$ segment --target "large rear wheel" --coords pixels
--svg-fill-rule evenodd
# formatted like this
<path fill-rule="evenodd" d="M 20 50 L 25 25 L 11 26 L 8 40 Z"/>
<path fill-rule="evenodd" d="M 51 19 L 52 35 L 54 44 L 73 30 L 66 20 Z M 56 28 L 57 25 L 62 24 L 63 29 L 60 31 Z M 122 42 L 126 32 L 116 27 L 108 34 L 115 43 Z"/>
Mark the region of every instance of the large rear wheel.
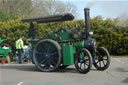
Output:
<path fill-rule="evenodd" d="M 37 68 L 41 71 L 46 71 L 47 72 L 56 70 L 59 66 L 61 62 L 61 47 L 60 46 L 56 41 L 48 39 L 44 39 L 46 40 L 42 40 L 37 43 L 34 49 L 33 56 L 34 61 Z"/>
<path fill-rule="evenodd" d="M 75 66 L 77 70 L 81 73 L 85 73 L 84 74 L 89 72 L 92 66 L 92 57 L 90 53 L 87 49 L 81 48 L 83 49 L 81 49 L 76 53 L 75 60 Z"/>

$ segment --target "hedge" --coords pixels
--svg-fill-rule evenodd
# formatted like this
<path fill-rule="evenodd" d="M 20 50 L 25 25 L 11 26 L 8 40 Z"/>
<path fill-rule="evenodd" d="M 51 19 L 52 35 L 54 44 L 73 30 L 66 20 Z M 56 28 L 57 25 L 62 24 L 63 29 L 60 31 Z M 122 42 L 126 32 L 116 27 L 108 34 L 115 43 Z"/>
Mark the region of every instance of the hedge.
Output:
<path fill-rule="evenodd" d="M 98 47 L 99 46 L 103 46 L 108 49 L 111 54 L 117 54 L 115 55 L 122 54 L 127 54 L 128 52 L 128 27 L 126 27 L 120 26 L 113 21 L 114 20 L 108 19 L 104 20 L 96 17 L 92 19 L 91 20 L 91 31 L 94 32 L 94 35 L 91 36 L 96 39 Z M 2 22 L 1 20 L 0 25 L 0 36 L 3 38 L 7 38 L 10 45 L 15 49 L 15 42 L 18 38 L 21 35 L 25 36 L 23 38 L 25 42 L 25 44 L 27 43 L 28 35 L 29 23 L 25 23 L 21 22 L 21 19 L 16 19 L 14 20 L 10 20 Z M 63 29 L 67 29 L 74 30 L 79 27 L 83 32 L 85 28 L 85 24 L 84 20 L 75 20 L 73 21 L 64 22 L 52 23 L 41 24 L 37 25 L 38 24 L 34 23 L 36 31 L 36 38 L 40 38 L 45 36 L 49 33 L 56 31 L 63 28 Z"/>

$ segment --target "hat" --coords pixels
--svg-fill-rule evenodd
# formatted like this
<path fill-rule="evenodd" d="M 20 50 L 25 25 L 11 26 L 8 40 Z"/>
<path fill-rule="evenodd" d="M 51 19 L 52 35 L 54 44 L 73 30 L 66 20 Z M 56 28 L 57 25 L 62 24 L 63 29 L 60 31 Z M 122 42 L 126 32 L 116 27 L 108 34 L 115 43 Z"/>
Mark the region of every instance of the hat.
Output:
<path fill-rule="evenodd" d="M 19 38 L 22 38 L 22 36 L 19 36 Z"/>

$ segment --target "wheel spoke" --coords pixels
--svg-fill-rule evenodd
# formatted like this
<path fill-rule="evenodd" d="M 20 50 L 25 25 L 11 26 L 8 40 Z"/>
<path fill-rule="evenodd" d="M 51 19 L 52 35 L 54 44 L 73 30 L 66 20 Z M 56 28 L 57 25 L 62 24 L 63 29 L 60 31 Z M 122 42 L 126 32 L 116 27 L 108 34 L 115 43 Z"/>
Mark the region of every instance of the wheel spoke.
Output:
<path fill-rule="evenodd" d="M 105 60 L 107 61 L 107 59 L 102 59 Z"/>
<path fill-rule="evenodd" d="M 36 54 L 38 54 L 42 55 L 44 53 L 37 51 Z"/>
<path fill-rule="evenodd" d="M 41 48 L 42 52 L 44 52 L 46 51 L 42 48 L 44 47 Z"/>
<path fill-rule="evenodd" d="M 58 52 L 53 52 L 55 53 L 51 53 L 50 56 L 58 54 Z"/>
<path fill-rule="evenodd" d="M 97 60 L 96 64 L 100 61 L 98 60 Z"/>
<path fill-rule="evenodd" d="M 47 69 L 51 69 L 51 67 L 49 63 L 49 62 L 42 68 Z"/>
<path fill-rule="evenodd" d="M 45 58 L 44 60 L 39 63 L 39 65 L 45 62 L 47 62 L 45 61 L 49 59 L 50 58 Z"/>
<path fill-rule="evenodd" d="M 82 63 L 80 63 L 80 68 L 82 68 Z"/>
<path fill-rule="evenodd" d="M 89 59 L 85 59 L 85 60 L 84 64 L 88 66 L 89 64 Z"/>
<path fill-rule="evenodd" d="M 84 69 L 86 69 L 86 64 L 84 62 Z"/>
<path fill-rule="evenodd" d="M 99 61 L 99 65 L 101 68 L 101 61 Z"/>
<path fill-rule="evenodd" d="M 85 59 L 85 61 L 89 61 L 89 59 Z"/>
<path fill-rule="evenodd" d="M 85 65 L 89 66 L 89 64 L 85 63 Z"/>
<path fill-rule="evenodd" d="M 58 57 L 53 57 L 55 61 L 58 61 Z"/>
<path fill-rule="evenodd" d="M 56 65 L 56 64 L 53 60 L 49 58 L 51 64 Z"/>
<path fill-rule="evenodd" d="M 41 56 L 41 57 L 38 58 L 41 59 L 45 58 L 45 56 Z"/>
<path fill-rule="evenodd" d="M 105 62 L 103 61 L 102 61 L 104 65 L 105 67 Z"/>
<path fill-rule="evenodd" d="M 49 49 L 52 47 L 48 46 L 47 53 L 49 53 Z"/>
<path fill-rule="evenodd" d="M 55 60 L 58 60 L 58 58 L 59 57 L 55 56 L 55 53 L 53 57 L 53 55 L 49 55 L 50 57 L 51 58 Z"/>

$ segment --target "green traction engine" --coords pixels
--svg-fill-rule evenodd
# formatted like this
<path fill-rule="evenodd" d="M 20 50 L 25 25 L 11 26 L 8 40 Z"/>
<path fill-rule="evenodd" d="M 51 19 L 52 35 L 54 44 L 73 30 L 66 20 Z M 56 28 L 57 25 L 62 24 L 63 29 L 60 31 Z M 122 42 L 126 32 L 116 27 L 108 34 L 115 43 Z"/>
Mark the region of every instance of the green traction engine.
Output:
<path fill-rule="evenodd" d="M 64 21 L 73 20 L 74 18 L 74 16 L 72 14 L 68 13 L 61 15 L 50 16 L 46 17 L 30 18 L 26 18 L 21 21 L 25 22 L 30 22 L 29 35 L 32 38 L 28 40 L 31 44 L 31 56 L 34 63 L 39 70 L 45 72 L 54 71 L 59 68 L 66 68 L 67 66 L 75 64 L 76 69 L 81 73 L 88 73 L 93 65 L 98 70 L 102 70 L 102 71 L 108 68 L 110 64 L 110 56 L 108 51 L 103 47 L 97 47 L 96 44 L 96 40 L 91 38 L 90 35 L 93 32 L 90 32 L 90 24 L 89 9 L 87 8 L 84 9 L 85 14 L 86 28 L 84 32 L 81 32 L 81 31 L 78 27 L 77 31 L 73 32 L 69 30 L 64 29 L 60 29 L 58 32 L 54 32 L 47 35 L 45 38 L 41 39 L 35 39 L 34 28 L 33 22 L 42 23 L 55 22 L 60 21 Z"/>

